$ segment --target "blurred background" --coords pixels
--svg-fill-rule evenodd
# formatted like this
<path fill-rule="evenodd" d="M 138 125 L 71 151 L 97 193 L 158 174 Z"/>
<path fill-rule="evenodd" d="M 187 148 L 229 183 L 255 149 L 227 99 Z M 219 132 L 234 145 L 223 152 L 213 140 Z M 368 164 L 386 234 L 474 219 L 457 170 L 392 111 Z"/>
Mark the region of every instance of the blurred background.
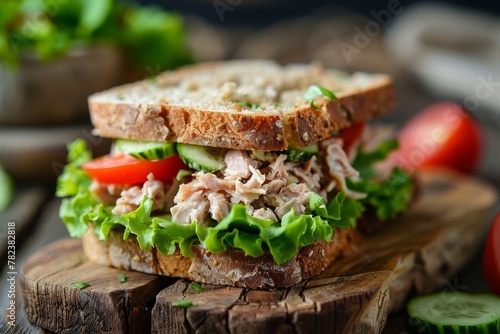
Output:
<path fill-rule="evenodd" d="M 319 61 L 326 66 L 350 71 L 386 72 L 394 76 L 399 100 L 398 110 L 382 120 L 400 126 L 424 108 L 439 100 L 452 100 L 464 106 L 480 125 L 483 137 L 482 156 L 476 174 L 500 188 L 500 8 L 492 1 L 455 1 L 439 2 L 407 0 L 347 1 L 310 0 L 306 1 L 274 0 L 192 0 L 174 1 L 144 0 L 137 2 L 113 0 L 1 0 L 0 5 L 0 166 L 0 212 L 0 220 L 17 219 L 28 229 L 36 222 L 44 204 L 52 199 L 56 176 L 62 171 L 66 158 L 66 144 L 77 137 L 85 138 L 96 153 L 105 153 L 109 148 L 109 141 L 92 136 L 86 100 L 89 94 L 122 83 L 153 77 L 163 71 L 194 62 L 236 58 L 260 58 L 275 59 L 281 63 Z M 479 275 L 479 260 L 460 277 L 472 292 L 487 289 Z M 400 321 L 407 322 L 404 315 Z"/>

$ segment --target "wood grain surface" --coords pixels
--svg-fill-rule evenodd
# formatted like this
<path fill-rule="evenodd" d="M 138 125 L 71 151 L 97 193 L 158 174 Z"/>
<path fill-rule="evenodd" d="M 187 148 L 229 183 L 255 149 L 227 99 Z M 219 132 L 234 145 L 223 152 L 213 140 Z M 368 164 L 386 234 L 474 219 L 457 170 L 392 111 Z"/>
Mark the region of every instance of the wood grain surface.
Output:
<path fill-rule="evenodd" d="M 162 333 L 382 333 L 388 314 L 402 308 L 410 293 L 424 293 L 437 289 L 473 256 L 483 240 L 487 220 L 485 216 L 496 200 L 496 193 L 492 187 L 476 179 L 444 171 L 430 171 L 421 175 L 422 189 L 421 197 L 411 211 L 401 219 L 378 233 L 360 242 L 355 253 L 336 262 L 319 276 L 288 289 L 281 289 L 268 291 L 205 285 L 203 292 L 196 292 L 186 280 L 166 279 L 151 275 L 98 266 L 83 258 L 80 240 L 62 240 L 42 249 L 28 259 L 22 269 L 20 280 L 26 313 L 29 320 L 53 332 Z M 187 308 L 174 307 L 172 302 L 184 299 L 192 301 L 194 306 Z M 70 283 L 83 280 L 91 285 L 81 291 Z M 120 283 L 117 276 L 122 272 L 130 278 L 124 283 Z"/>
<path fill-rule="evenodd" d="M 6 259 L 7 251 L 7 222 L 14 222 L 16 230 L 16 237 L 20 239 L 26 236 L 29 232 L 29 223 L 36 215 L 41 205 L 46 201 L 49 196 L 48 192 L 39 186 L 31 188 L 23 187 L 16 190 L 10 204 L 5 211 L 0 212 L 0 221 L 2 225 L 4 225 L 0 233 L 0 253 L 2 259 Z"/>

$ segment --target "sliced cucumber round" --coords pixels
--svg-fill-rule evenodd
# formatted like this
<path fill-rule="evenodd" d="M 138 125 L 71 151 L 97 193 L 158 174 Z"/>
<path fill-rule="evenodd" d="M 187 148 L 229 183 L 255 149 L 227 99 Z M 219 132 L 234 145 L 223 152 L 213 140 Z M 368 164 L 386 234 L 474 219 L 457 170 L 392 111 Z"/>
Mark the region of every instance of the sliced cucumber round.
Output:
<path fill-rule="evenodd" d="M 318 147 L 315 143 L 311 145 L 301 149 L 292 148 L 288 148 L 286 151 L 287 157 L 288 155 L 288 160 L 296 162 L 304 162 L 309 160 L 314 156 L 318 154 Z"/>
<path fill-rule="evenodd" d="M 213 173 L 225 167 L 224 156 L 224 149 L 201 146 L 181 143 L 177 143 L 177 150 L 183 162 L 191 168 L 200 171 Z"/>
<path fill-rule="evenodd" d="M 407 306 L 407 309 L 410 316 L 410 322 L 419 332 L 432 333 L 500 333 L 500 297 L 486 294 L 470 294 L 458 292 L 444 292 L 425 296 L 417 297 L 411 300 Z"/>
<path fill-rule="evenodd" d="M 147 142 L 118 139 L 116 141 L 116 145 L 119 151 L 126 153 L 139 159 L 152 160 L 160 160 L 176 154 L 175 143 L 171 142 Z"/>

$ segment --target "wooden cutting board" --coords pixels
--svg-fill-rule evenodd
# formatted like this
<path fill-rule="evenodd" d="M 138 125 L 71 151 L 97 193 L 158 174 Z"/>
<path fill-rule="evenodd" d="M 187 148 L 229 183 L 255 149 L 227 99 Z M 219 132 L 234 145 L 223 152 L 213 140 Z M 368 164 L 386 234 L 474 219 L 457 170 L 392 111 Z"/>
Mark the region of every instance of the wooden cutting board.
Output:
<path fill-rule="evenodd" d="M 354 253 L 348 257 L 340 259 L 320 275 L 291 288 L 268 291 L 205 285 L 203 292 L 196 292 L 187 280 L 168 278 L 98 266 L 87 261 L 83 255 L 80 240 L 61 240 L 38 251 L 23 266 L 20 280 L 25 310 L 30 321 L 56 333 L 76 332 L 87 333 L 364 333 L 381 333 L 389 313 L 402 309 L 410 293 L 426 293 L 450 283 L 446 280 L 453 276 L 471 258 L 481 245 L 486 229 L 488 211 L 496 200 L 496 193 L 492 187 L 476 179 L 447 171 L 434 170 L 421 175 L 421 196 L 410 212 L 401 219 L 374 235 L 361 241 Z M 186 309 L 173 306 L 172 302 L 183 299 L 191 300 L 195 306 Z M 79 281 L 88 282 L 90 286 L 81 290 L 70 284 Z M 120 284 L 119 277 L 120 272 L 129 277 L 126 282 Z"/>

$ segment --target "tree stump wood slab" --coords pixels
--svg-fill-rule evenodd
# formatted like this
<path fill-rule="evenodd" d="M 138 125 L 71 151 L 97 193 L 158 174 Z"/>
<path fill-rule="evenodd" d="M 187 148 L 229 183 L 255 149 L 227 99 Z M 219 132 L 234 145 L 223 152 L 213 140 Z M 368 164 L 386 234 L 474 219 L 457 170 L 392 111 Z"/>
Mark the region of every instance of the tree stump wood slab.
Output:
<path fill-rule="evenodd" d="M 434 170 L 421 174 L 421 195 L 411 210 L 399 220 L 360 242 L 354 254 L 338 260 L 320 275 L 290 288 L 267 291 L 221 286 L 203 285 L 204 291 L 196 292 L 187 280 L 160 277 L 152 275 L 104 267 L 91 263 L 83 256 L 80 240 L 61 240 L 38 251 L 23 266 L 20 281 L 26 313 L 30 321 L 56 333 L 273 333 L 381 333 L 389 313 L 402 309 L 410 293 L 427 293 L 444 285 L 477 251 L 483 240 L 487 225 L 487 213 L 496 200 L 496 193 L 492 187 L 476 179 L 442 170 Z M 174 307 L 172 302 L 184 299 L 192 301 L 194 306 L 187 308 Z M 70 284 L 79 281 L 87 282 L 90 286 L 81 290 Z M 129 279 L 120 284 L 119 273 L 124 273 Z"/>

